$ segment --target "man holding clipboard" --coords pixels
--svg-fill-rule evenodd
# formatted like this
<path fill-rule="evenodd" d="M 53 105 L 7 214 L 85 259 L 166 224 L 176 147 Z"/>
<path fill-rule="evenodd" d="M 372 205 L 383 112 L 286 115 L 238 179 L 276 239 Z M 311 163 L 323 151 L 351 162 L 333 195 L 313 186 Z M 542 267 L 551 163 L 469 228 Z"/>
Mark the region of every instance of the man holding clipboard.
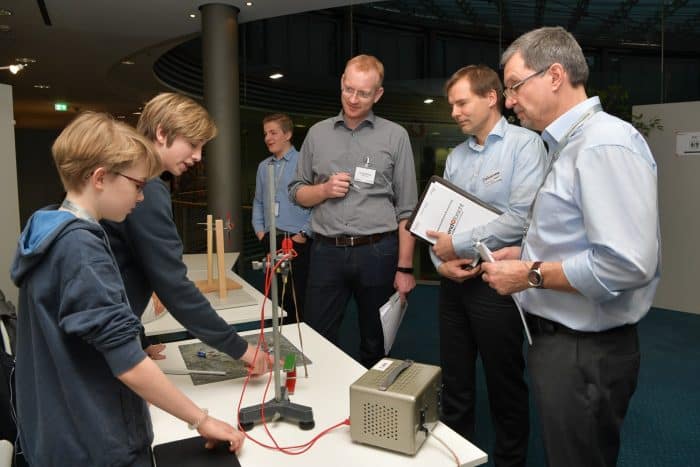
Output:
<path fill-rule="evenodd" d="M 446 161 L 444 178 L 503 213 L 491 221 L 454 234 L 432 231 L 426 232 L 435 242 L 430 253 L 437 270 L 442 277 L 439 303 L 441 360 L 444 388 L 443 396 L 444 422 L 470 440 L 474 440 L 475 368 L 477 354 L 482 355 L 496 440 L 492 454 L 496 466 L 524 466 L 526 461 L 529 429 L 528 390 L 524 378 L 524 359 L 522 354 L 523 332 L 519 314 L 511 296 L 500 296 L 479 279 L 480 266 L 471 267 L 473 259 L 480 257 L 474 245 L 480 240 L 492 250 L 520 244 L 529 208 L 544 175 L 545 163 L 545 147 L 536 133 L 507 123 L 501 112 L 503 102 L 501 82 L 496 72 L 483 65 L 471 65 L 458 70 L 446 83 L 445 90 L 452 109 L 452 116 L 468 139 L 453 150 Z"/>

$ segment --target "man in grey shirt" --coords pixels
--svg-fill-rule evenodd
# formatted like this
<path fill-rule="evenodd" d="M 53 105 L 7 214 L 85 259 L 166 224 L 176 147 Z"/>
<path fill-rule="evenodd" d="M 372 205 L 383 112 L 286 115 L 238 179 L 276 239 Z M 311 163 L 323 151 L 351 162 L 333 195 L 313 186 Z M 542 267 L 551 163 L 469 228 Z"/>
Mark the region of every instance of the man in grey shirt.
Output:
<path fill-rule="evenodd" d="M 382 97 L 383 64 L 373 56 L 360 55 L 349 60 L 340 81 L 342 109 L 340 115 L 319 122 L 310 129 L 302 147 L 297 167 L 296 179 L 289 184 L 290 197 L 303 207 L 313 207 L 311 225 L 316 240 L 312 248 L 305 310 L 307 323 L 332 342 L 337 343 L 339 327 L 351 295 L 357 301 L 361 340 L 360 359 L 365 366 L 371 366 L 384 356 L 383 334 L 378 309 L 397 290 L 403 299 L 415 286 L 412 263 L 415 240 L 404 227 L 417 201 L 417 192 L 413 156 L 407 132 L 399 125 L 374 115 L 371 108 Z"/>

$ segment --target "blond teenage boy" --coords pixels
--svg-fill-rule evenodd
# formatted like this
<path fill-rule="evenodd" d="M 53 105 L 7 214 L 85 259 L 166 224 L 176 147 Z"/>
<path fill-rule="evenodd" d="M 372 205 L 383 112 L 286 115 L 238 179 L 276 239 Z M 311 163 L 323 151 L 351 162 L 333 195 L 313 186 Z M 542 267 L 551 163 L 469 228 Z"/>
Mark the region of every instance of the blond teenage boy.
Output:
<path fill-rule="evenodd" d="M 145 200 L 122 222 L 103 222 L 113 249 L 133 311 L 140 318 L 154 291 L 171 314 L 192 334 L 204 342 L 236 359 L 241 359 L 253 368 L 255 374 L 263 373 L 270 367 L 270 359 L 262 352 L 258 352 L 241 337 L 214 310 L 207 299 L 187 277 L 187 269 L 182 260 L 183 246 L 173 219 L 171 197 L 167 185 L 159 178 L 154 178 L 144 186 Z M 164 171 L 178 177 L 202 160 L 202 147 L 216 136 L 217 128 L 206 110 L 192 99 L 176 93 L 162 93 L 150 100 L 144 107 L 137 126 L 138 131 L 154 143 Z M 158 344 L 145 347 L 151 358 L 160 359 L 164 345 Z"/>

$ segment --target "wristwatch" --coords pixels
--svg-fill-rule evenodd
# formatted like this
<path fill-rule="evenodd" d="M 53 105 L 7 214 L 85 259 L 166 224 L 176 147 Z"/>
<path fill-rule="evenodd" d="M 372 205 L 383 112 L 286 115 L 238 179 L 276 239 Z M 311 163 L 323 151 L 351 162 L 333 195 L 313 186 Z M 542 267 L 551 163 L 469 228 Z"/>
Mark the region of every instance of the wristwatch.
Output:
<path fill-rule="evenodd" d="M 403 267 L 397 266 L 396 271 L 399 272 L 409 274 L 413 274 L 414 270 L 414 268 L 412 267 Z"/>
<path fill-rule="evenodd" d="M 527 279 L 529 287 L 538 288 L 543 288 L 543 278 L 542 273 L 540 267 L 543 261 L 535 261 L 530 269 L 528 273 Z"/>

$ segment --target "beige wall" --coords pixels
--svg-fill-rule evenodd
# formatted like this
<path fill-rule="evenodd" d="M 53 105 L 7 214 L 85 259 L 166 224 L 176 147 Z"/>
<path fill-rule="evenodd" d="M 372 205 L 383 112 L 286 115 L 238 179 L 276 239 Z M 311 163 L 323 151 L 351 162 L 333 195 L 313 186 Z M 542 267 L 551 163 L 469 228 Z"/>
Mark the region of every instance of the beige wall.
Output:
<path fill-rule="evenodd" d="M 647 140 L 658 164 L 659 203 L 662 239 L 662 277 L 653 306 L 700 314 L 700 156 L 677 156 L 675 133 L 679 131 L 700 131 L 700 102 L 677 103 L 636 106 L 632 109 L 635 114 L 643 113 L 645 120 L 659 116 L 664 127 L 662 131 L 652 130 Z"/>
<path fill-rule="evenodd" d="M 0 84 L 0 288 L 8 300 L 17 305 L 18 290 L 10 280 L 9 271 L 16 247 L 19 230 L 19 211 L 14 131 L 12 90 L 11 86 Z"/>

